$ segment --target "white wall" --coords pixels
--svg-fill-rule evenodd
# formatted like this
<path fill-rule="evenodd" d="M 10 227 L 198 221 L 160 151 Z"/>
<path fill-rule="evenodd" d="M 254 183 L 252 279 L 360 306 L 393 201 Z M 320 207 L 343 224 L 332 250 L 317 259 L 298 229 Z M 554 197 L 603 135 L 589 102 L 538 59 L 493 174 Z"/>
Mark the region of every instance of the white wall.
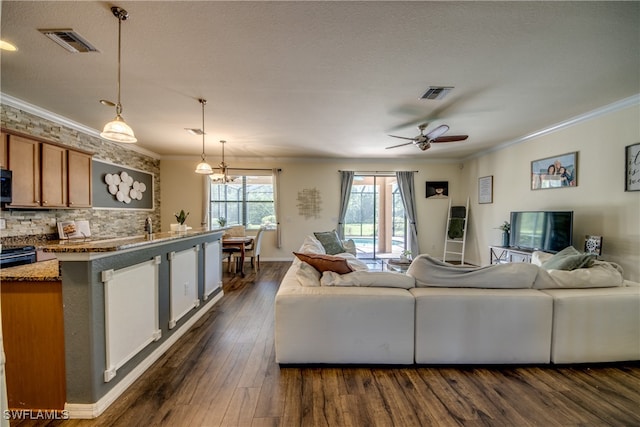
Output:
<path fill-rule="evenodd" d="M 521 143 L 461 163 L 433 163 L 428 160 L 428 152 L 419 160 L 395 161 L 391 160 L 369 161 L 341 159 L 325 160 L 269 160 L 254 162 L 229 157 L 225 159 L 232 167 L 282 168 L 281 176 L 283 247 L 276 250 L 274 233 L 268 231 L 263 241 L 262 256 L 264 260 L 292 259 L 291 252 L 298 249 L 304 235 L 316 231 L 336 228 L 339 199 L 339 170 L 376 171 L 416 170 L 416 184 L 419 240 L 422 253 L 429 253 L 437 257 L 442 256 L 448 199 L 425 199 L 425 181 L 449 181 L 449 193 L 454 203 L 461 204 L 470 196 L 470 220 L 465 261 L 485 266 L 489 261 L 488 245 L 501 243 L 501 232 L 495 228 L 508 219 L 511 210 L 557 209 L 574 211 L 574 247 L 583 249 L 583 234 L 604 235 L 603 259 L 619 263 L 625 268 L 625 278 L 640 281 L 640 192 L 624 192 L 624 146 L 640 141 L 640 109 L 637 105 Z M 193 172 L 198 158 L 189 159 L 165 159 L 161 160 L 162 203 L 161 212 L 163 229 L 167 230 L 173 219 L 173 212 L 183 209 L 190 211 L 189 225 L 198 226 L 201 220 L 203 180 Z M 530 191 L 530 161 L 578 150 L 578 187 Z M 314 187 L 320 192 L 322 207 L 319 218 L 306 219 L 298 213 L 297 202 L 298 192 Z M 478 176 L 494 176 L 493 204 L 477 204 Z"/>
<path fill-rule="evenodd" d="M 555 209 L 574 211 L 573 246 L 580 250 L 584 248 L 584 235 L 590 234 L 603 236 L 603 250 L 602 259 L 619 263 L 625 269 L 625 278 L 640 282 L 640 192 L 625 192 L 625 146 L 640 142 L 640 107 L 636 106 L 600 116 L 590 120 L 465 162 L 463 171 L 464 181 L 471 195 L 472 202 L 469 239 L 466 252 L 469 261 L 484 265 L 489 262 L 489 245 L 501 243 L 501 231 L 495 228 L 509 218 L 510 211 Z M 575 151 L 578 152 L 578 186 L 534 191 L 530 189 L 530 177 L 531 161 Z M 478 177 L 493 175 L 493 204 L 477 204 Z"/>
<path fill-rule="evenodd" d="M 442 163 L 429 163 L 425 161 L 392 161 L 388 160 L 370 161 L 336 159 L 330 160 L 316 160 L 292 159 L 276 161 L 249 162 L 241 159 L 225 158 L 232 168 L 270 168 L 277 167 L 282 169 L 280 182 L 282 214 L 281 222 L 283 248 L 275 248 L 275 233 L 267 232 L 264 237 L 261 258 L 265 260 L 292 260 L 292 252 L 299 248 L 304 235 L 317 231 L 336 229 L 339 204 L 340 170 L 371 171 L 389 171 L 406 170 L 417 171 L 415 180 L 417 199 L 419 241 L 422 251 L 438 256 L 442 256 L 448 199 L 425 199 L 425 181 L 449 181 L 449 193 L 455 202 L 466 200 L 466 192 L 462 187 L 460 164 Z M 165 159 L 161 160 L 162 204 L 161 212 L 163 231 L 167 231 L 173 219 L 173 212 L 180 209 L 191 210 L 187 225 L 198 226 L 201 220 L 203 181 L 193 171 L 198 160 L 195 156 L 192 160 L 176 159 Z M 319 191 L 321 199 L 321 210 L 318 218 L 306 218 L 300 215 L 297 205 L 299 191 L 315 188 Z M 213 163 L 218 159 L 213 158 L 209 160 Z"/>

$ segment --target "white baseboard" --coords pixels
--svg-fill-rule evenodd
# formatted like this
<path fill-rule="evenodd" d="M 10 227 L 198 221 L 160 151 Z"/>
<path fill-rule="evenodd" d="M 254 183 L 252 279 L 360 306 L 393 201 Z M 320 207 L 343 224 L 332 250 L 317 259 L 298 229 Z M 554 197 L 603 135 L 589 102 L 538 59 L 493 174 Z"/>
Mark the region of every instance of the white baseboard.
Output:
<path fill-rule="evenodd" d="M 83 404 L 65 403 L 65 410 L 68 411 L 70 419 L 93 419 L 100 415 L 123 393 L 154 363 L 182 336 L 218 301 L 221 299 L 224 294 L 221 290 L 188 320 L 154 351 L 148 356 L 97 402 L 88 404 Z"/>

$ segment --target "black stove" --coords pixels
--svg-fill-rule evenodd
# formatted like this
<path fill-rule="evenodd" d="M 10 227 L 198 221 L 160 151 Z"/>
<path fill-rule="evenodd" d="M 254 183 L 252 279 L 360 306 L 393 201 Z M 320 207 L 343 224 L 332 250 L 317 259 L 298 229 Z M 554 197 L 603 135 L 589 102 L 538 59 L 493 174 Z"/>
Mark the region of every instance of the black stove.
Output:
<path fill-rule="evenodd" d="M 36 262 L 36 251 L 35 246 L 3 246 L 0 252 L 0 268 L 3 268 L 27 264 Z"/>

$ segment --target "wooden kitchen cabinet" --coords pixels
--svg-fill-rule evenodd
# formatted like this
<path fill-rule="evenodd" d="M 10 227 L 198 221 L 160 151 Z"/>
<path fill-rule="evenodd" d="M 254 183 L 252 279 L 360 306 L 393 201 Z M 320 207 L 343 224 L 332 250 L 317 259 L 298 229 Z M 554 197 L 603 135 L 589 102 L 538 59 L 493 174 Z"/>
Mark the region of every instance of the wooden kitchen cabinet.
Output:
<path fill-rule="evenodd" d="M 10 208 L 84 208 L 92 206 L 92 154 L 79 150 L 54 143 L 50 143 L 35 137 L 11 132 L 2 132 L 2 140 L 6 146 L 7 168 L 13 171 L 13 199 Z"/>
<path fill-rule="evenodd" d="M 41 203 L 40 194 L 41 194 L 40 183 L 40 142 L 19 136 L 14 135 L 10 135 L 8 146 L 8 165 L 12 172 L 12 203 L 7 206 L 12 207 L 40 207 Z"/>
<path fill-rule="evenodd" d="M 0 132 L 0 168 L 3 169 L 8 169 L 7 160 L 7 144 L 8 136 L 5 132 Z"/>
<path fill-rule="evenodd" d="M 67 207 L 67 150 L 62 147 L 43 143 L 41 146 L 41 206 L 50 208 L 59 207 Z"/>
<path fill-rule="evenodd" d="M 83 208 L 92 206 L 92 155 L 72 150 L 68 150 L 68 206 L 72 208 Z"/>
<path fill-rule="evenodd" d="M 66 400 L 66 380 L 64 326 L 62 295 L 62 286 L 60 281 L 5 281 L 2 284 L 1 294 L 3 341 L 6 359 L 5 369 L 7 385 L 8 407 L 12 409 L 51 410 L 63 410 Z"/>

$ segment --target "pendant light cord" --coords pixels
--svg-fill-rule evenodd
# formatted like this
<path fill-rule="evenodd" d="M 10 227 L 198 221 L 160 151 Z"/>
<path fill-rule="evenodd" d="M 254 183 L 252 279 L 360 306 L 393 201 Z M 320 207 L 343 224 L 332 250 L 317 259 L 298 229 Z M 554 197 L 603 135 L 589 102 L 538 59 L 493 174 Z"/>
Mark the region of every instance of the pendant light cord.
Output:
<path fill-rule="evenodd" d="M 207 101 L 204 99 L 199 99 L 199 100 L 202 105 L 202 157 L 203 163 L 205 160 L 205 115 L 204 111 L 205 107 Z"/>

